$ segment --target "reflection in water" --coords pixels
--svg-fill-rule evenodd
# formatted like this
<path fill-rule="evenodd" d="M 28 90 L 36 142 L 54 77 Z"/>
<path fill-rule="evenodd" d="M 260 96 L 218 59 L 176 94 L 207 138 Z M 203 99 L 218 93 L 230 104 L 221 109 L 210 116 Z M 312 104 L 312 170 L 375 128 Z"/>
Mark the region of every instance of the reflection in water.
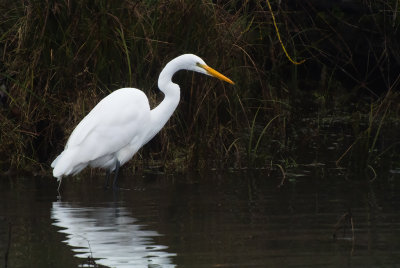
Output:
<path fill-rule="evenodd" d="M 336 173 L 342 170 L 309 167 L 291 170 L 292 176 L 287 175 L 284 185 L 278 188 L 281 177 L 266 176 L 264 172 L 216 173 L 209 176 L 168 176 L 164 175 L 136 177 L 125 177 L 124 186 L 131 189 L 138 187 L 141 191 L 121 191 L 117 197 L 102 189 L 95 176 L 78 180 L 71 179 L 64 189 L 64 202 L 56 202 L 56 182 L 47 178 L 0 180 L 0 268 L 5 263 L 11 268 L 40 267 L 53 267 L 68 268 L 81 266 L 104 267 L 194 267 L 198 268 L 221 267 L 314 267 L 400 267 L 400 174 L 381 175 L 372 183 L 363 183 Z M 346 213 L 351 211 L 354 229 L 348 218 L 339 219 Z M 335 240 L 333 234 L 336 227 L 340 227 Z M 295 174 L 307 174 L 301 178 Z M 93 266 L 92 257 L 97 264 Z"/>
<path fill-rule="evenodd" d="M 95 263 L 107 266 L 114 267 L 175 267 L 171 261 L 171 257 L 177 255 L 175 254 L 166 252 L 167 246 L 159 245 L 155 245 L 153 238 L 161 235 L 155 231 L 144 230 L 143 226 L 135 223 L 137 220 L 132 217 L 126 208 L 122 207 L 79 207 L 76 203 L 60 202 L 54 202 L 52 206 L 51 217 L 54 221 L 54 225 L 62 228 L 60 232 L 65 233 L 67 238 L 64 242 L 71 246 L 77 257 L 95 260 Z"/>

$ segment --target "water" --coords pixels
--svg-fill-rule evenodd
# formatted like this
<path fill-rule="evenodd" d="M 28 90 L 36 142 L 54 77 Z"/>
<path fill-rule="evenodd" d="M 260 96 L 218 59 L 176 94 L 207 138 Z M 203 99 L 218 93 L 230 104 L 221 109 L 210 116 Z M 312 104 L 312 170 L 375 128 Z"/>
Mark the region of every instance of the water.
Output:
<path fill-rule="evenodd" d="M 282 178 L 280 173 L 268 175 L 268 171 L 177 175 L 145 174 L 128 177 L 126 173 L 120 184 L 132 190 L 123 190 L 116 193 L 103 190 L 103 178 L 72 178 L 64 180 L 61 198 L 57 196 L 55 179 L 49 178 L 30 177 L 22 178 L 0 177 L 0 255 L 2 266 L 5 262 L 10 267 L 400 267 L 400 174 L 394 171 L 379 177 L 371 184 L 344 176 L 340 170 L 314 165 L 289 173 L 282 187 L 277 187 Z M 350 210 L 352 214 L 353 230 L 349 218 L 340 222 L 341 217 Z M 338 223 L 339 229 L 334 240 L 333 234 Z"/>

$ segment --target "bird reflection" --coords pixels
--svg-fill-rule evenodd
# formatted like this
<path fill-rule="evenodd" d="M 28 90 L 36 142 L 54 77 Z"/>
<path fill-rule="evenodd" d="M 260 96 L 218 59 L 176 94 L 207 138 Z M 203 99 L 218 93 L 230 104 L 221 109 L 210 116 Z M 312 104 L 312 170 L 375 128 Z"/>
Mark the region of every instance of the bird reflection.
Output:
<path fill-rule="evenodd" d="M 144 225 L 136 224 L 137 220 L 133 218 L 126 208 L 122 207 L 80 207 L 77 203 L 59 202 L 54 202 L 52 206 L 51 217 L 54 221 L 53 225 L 57 226 L 61 228 L 60 232 L 65 233 L 67 238 L 64 242 L 73 248 L 76 257 L 83 258 L 90 260 L 96 264 L 113 267 L 176 267 L 172 263 L 171 257 L 176 256 L 176 254 L 166 252 L 168 246 L 156 245 L 153 238 L 160 235 L 157 231 L 145 230 Z"/>

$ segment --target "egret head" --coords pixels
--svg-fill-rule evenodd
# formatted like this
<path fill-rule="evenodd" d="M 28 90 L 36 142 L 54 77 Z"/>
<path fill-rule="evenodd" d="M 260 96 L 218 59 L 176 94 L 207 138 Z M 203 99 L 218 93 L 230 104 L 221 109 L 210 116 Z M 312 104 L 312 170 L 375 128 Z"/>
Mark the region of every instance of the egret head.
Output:
<path fill-rule="evenodd" d="M 167 90 L 167 86 L 171 84 L 172 77 L 177 71 L 182 70 L 188 70 L 193 71 L 212 76 L 229 83 L 234 84 L 234 82 L 228 78 L 217 71 L 210 67 L 199 57 L 195 55 L 191 54 L 184 54 L 174 59 L 168 63 L 161 72 L 159 77 L 158 84 L 159 89 L 164 92 Z"/>
<path fill-rule="evenodd" d="M 234 84 L 234 82 L 228 78 L 217 71 L 210 67 L 199 57 L 193 54 L 186 54 L 179 57 L 178 57 L 180 60 L 182 64 L 183 69 L 185 69 L 197 72 L 215 77 L 219 79 L 227 82 L 231 84 Z"/>

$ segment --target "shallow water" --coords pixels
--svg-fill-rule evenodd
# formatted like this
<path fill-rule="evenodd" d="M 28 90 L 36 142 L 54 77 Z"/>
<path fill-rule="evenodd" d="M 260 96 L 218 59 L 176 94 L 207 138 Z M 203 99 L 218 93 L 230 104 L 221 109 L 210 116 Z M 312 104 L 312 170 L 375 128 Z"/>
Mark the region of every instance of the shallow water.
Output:
<path fill-rule="evenodd" d="M 116 192 L 103 190 L 103 178 L 72 178 L 64 180 L 61 196 L 57 196 L 56 183 L 52 178 L 0 178 L 0 259 L 9 267 L 247 267 L 395 267 L 400 264 L 400 174 L 393 172 L 384 177 L 379 177 L 371 184 L 366 184 L 342 175 L 340 170 L 326 168 L 314 165 L 288 175 L 282 187 L 277 187 L 281 181 L 280 174 L 268 175 L 266 171 L 176 175 L 172 176 L 148 174 L 121 177 L 120 186 L 132 189 Z M 353 230 L 349 218 L 340 222 L 340 218 L 350 210 L 352 214 Z M 333 235 L 338 221 L 340 227 L 334 240 Z"/>

